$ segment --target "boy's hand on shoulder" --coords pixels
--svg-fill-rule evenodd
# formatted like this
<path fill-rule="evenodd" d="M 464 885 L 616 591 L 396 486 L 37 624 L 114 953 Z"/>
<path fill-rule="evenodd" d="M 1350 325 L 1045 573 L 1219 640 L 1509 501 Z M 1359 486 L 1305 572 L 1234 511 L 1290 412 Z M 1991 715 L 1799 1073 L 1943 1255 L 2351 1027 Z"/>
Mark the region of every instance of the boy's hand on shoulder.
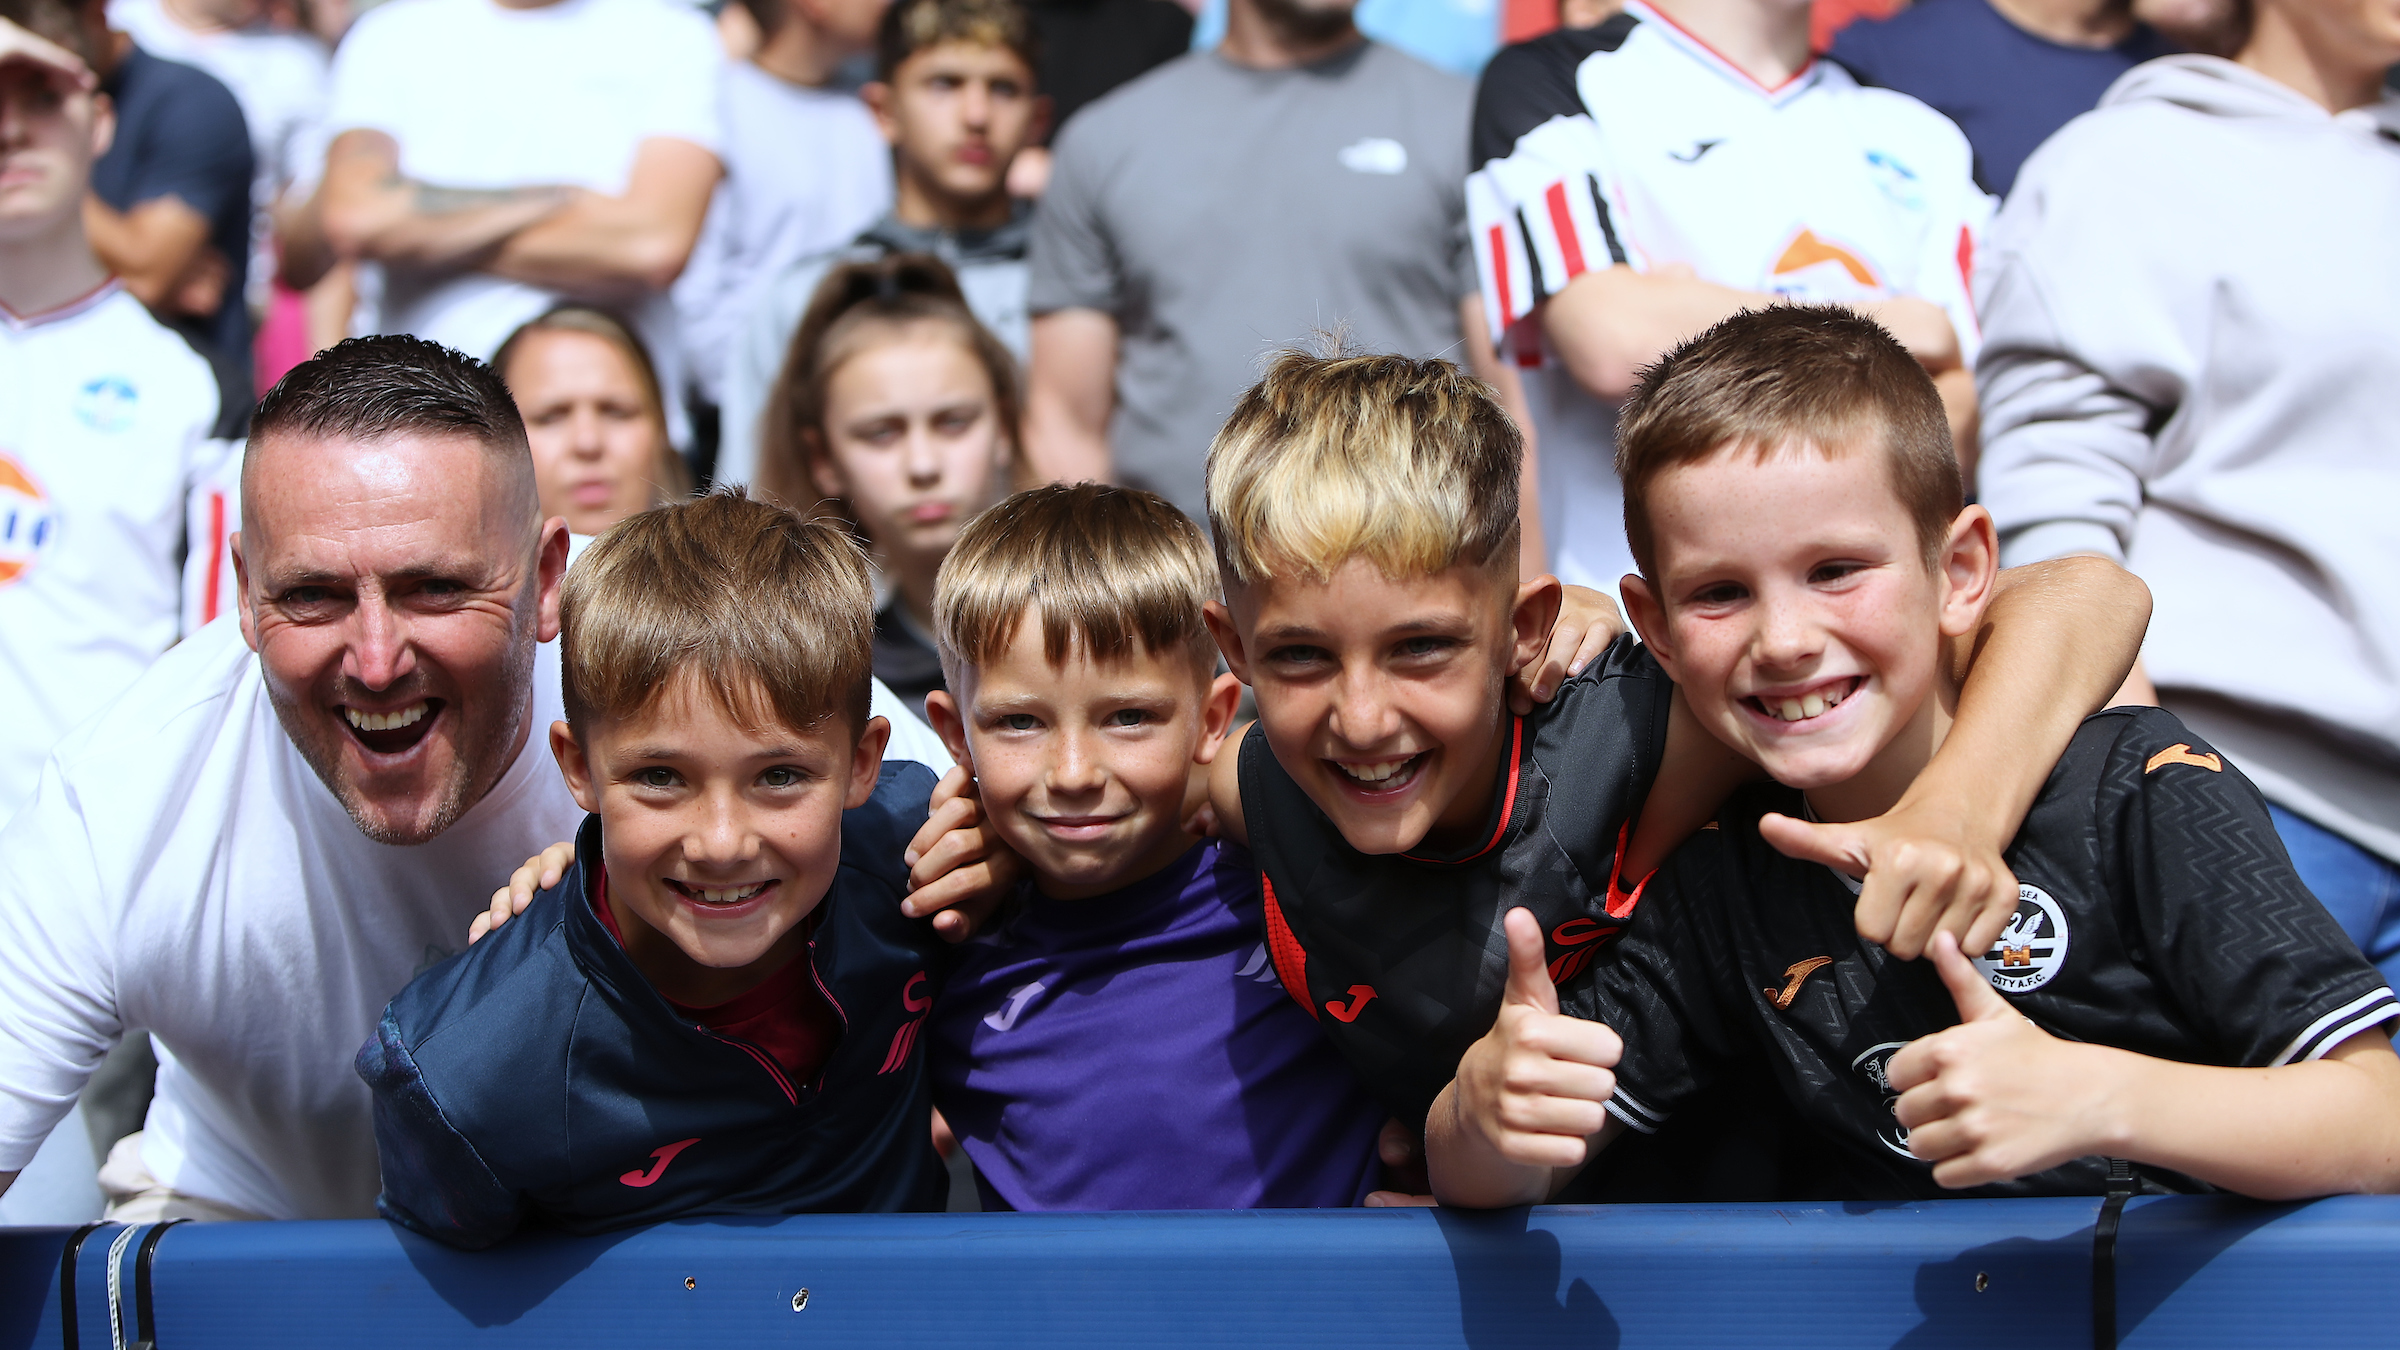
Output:
<path fill-rule="evenodd" d="M 1788 857 L 1822 864 L 1865 879 L 1854 913 L 1857 934 L 1903 959 L 1919 958 L 1936 932 L 1949 932 L 1966 952 L 1987 951 L 2018 904 L 2018 884 L 1996 845 L 1980 837 L 1967 813 L 1905 799 L 1885 815 L 1867 820 L 1836 824 L 1803 821 L 1772 812 L 1760 818 L 1761 837 Z"/>
<path fill-rule="evenodd" d="M 1521 716 L 1530 712 L 1535 705 L 1549 702 L 1566 679 L 1579 673 L 1626 630 L 1626 622 L 1616 604 L 1606 594 L 1582 586 L 1563 586 L 1558 619 L 1552 629 L 1549 644 L 1540 658 L 1517 672 L 1510 681 L 1508 695 L 1512 711 Z"/>
<path fill-rule="evenodd" d="M 524 911 L 537 891 L 552 889 L 559 885 L 568 867 L 572 865 L 575 852 L 573 843 L 563 841 L 552 845 L 528 860 L 512 874 L 507 884 L 493 893 L 486 911 L 475 918 L 469 929 L 468 942 L 470 946 Z"/>
<path fill-rule="evenodd" d="M 911 917 L 931 916 L 934 929 L 947 941 L 958 944 L 977 933 L 1024 873 L 1022 860 L 1000 837 L 984 815 L 970 775 L 963 767 L 954 767 L 941 778 L 930 801 L 929 818 L 910 843 L 903 857 L 909 869 L 909 894 L 902 911 Z"/>
<path fill-rule="evenodd" d="M 2124 1144 L 2110 1124 L 2116 1076 L 2103 1061 L 2118 1052 L 2053 1037 L 2017 1012 L 1962 953 L 1953 936 L 1944 931 L 1933 938 L 1930 955 L 1957 1005 L 1962 1024 L 1913 1042 L 1893 1058 L 1888 1069 L 1890 1086 L 1901 1094 L 1893 1108 L 1915 1155 L 1934 1164 L 1933 1179 L 1946 1188 L 1959 1189 L 2012 1180 L 2094 1153 L 2122 1152 Z"/>
<path fill-rule="evenodd" d="M 1492 1030 L 1468 1049 L 1457 1072 L 1455 1105 L 1465 1124 L 1503 1160 L 1522 1166 L 1557 1168 L 1579 1167 L 1589 1156 L 1588 1142 L 1608 1121 L 1604 1103 L 1614 1094 L 1614 1068 L 1622 1052 L 1622 1040 L 1606 1025 L 1563 1015 L 1547 967 L 1539 926 L 1527 910 L 1512 908 L 1504 918 L 1511 970 L 1502 1007 Z"/>

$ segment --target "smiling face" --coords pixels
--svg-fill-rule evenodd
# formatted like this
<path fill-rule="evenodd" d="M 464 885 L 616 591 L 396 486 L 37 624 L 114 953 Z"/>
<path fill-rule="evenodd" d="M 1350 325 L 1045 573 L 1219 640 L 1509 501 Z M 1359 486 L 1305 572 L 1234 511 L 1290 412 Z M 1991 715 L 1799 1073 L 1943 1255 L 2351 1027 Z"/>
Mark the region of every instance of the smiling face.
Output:
<path fill-rule="evenodd" d="M 1080 640 L 1058 666 L 1045 655 L 1040 613 L 1028 608 L 999 659 L 964 669 L 955 691 L 930 694 L 927 711 L 955 757 L 975 775 L 983 807 L 1004 839 L 1030 865 L 1044 894 L 1068 900 L 1111 892 L 1158 872 L 1197 840 L 1182 828 L 1195 766 L 1213 762 L 1239 699 L 1239 684 L 1229 676 L 1213 680 L 1182 650 L 1095 663 Z"/>
<path fill-rule="evenodd" d="M 846 501 L 876 548 L 897 562 L 940 558 L 953 544 L 963 523 L 987 502 L 1010 452 L 988 373 L 970 349 L 945 324 L 928 322 L 906 326 L 893 340 L 874 343 L 842 362 L 827 381 L 824 424 L 827 453 L 813 459 L 817 490 Z"/>
<path fill-rule="evenodd" d="M 888 723 L 877 717 L 855 738 L 844 716 L 827 716 L 808 729 L 745 726 L 686 667 L 638 715 L 595 719 L 579 740 L 562 721 L 551 728 L 551 745 L 577 803 L 601 817 L 609 903 L 629 955 L 667 998 L 704 1007 L 736 996 L 785 964 L 804 943 L 803 921 L 821 902 L 840 864 L 842 812 L 865 802 L 875 789 Z"/>
<path fill-rule="evenodd" d="M 286 433 L 250 441 L 244 479 L 243 530 L 233 540 L 244 636 L 259 655 L 267 690 L 287 735 L 363 832 L 380 843 L 413 844 L 433 838 L 484 796 L 513 762 L 527 735 L 535 646 L 556 635 L 567 536 L 557 521 L 536 525 L 528 475 L 468 437 L 407 433 L 367 443 Z"/>
<path fill-rule="evenodd" d="M 538 329 L 525 333 L 510 350 L 505 377 L 525 422 L 544 514 L 563 517 L 574 534 L 596 535 L 626 517 L 658 504 L 658 468 L 667 443 L 663 417 L 629 358 L 613 344 L 593 334 L 561 329 Z"/>
<path fill-rule="evenodd" d="M 94 160 L 106 149 L 113 123 L 94 95 L 72 87 L 62 74 L 23 60 L 0 64 L 0 244 L 21 242 L 75 226 Z"/>
<path fill-rule="evenodd" d="M 1560 603 L 1554 578 L 1515 587 L 1513 552 L 1503 567 L 1456 565 L 1434 575 L 1395 580 L 1364 559 L 1348 560 L 1324 583 L 1291 577 L 1229 588 L 1230 606 L 1210 606 L 1210 624 L 1232 667 L 1255 690 L 1260 725 L 1283 768 L 1329 816 L 1351 846 L 1373 855 L 1452 847 L 1481 827 L 1493 799 L 1509 716 L 1504 696 L 1506 678 L 1537 657 Z"/>
<path fill-rule="evenodd" d="M 1036 96 L 1033 73 L 1021 57 L 1005 46 L 951 40 L 920 50 L 901 63 L 887 86 L 870 86 L 870 101 L 885 136 L 895 146 L 897 166 L 915 189 L 963 207 L 1003 194 L 1006 172 L 1016 153 L 1037 136 L 1043 124 L 1043 101 Z"/>
<path fill-rule="evenodd" d="M 1897 800 L 1940 743 L 1954 690 L 1944 667 L 1946 637 L 1966 634 L 1979 622 L 1996 574 L 1996 544 L 1989 515 L 1979 506 L 1960 513 L 1930 566 L 1912 518 L 1894 490 L 1884 454 L 1854 450 L 1827 457 L 1812 449 L 1785 447 L 1760 460 L 1744 450 L 1661 471 L 1646 494 L 1654 542 L 1654 581 L 1626 578 L 1628 606 L 1655 655 L 1711 732 L 1785 784 L 1805 790 L 1822 819 L 1851 820 L 1879 814 Z"/>

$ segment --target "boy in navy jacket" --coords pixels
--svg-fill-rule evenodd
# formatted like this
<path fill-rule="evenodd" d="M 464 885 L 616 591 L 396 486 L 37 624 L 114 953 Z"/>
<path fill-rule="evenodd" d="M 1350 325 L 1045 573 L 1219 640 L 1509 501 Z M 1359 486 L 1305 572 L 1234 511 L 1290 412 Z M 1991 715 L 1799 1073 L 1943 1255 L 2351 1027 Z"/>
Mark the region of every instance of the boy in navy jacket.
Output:
<path fill-rule="evenodd" d="M 903 917 L 905 843 L 922 824 L 934 777 L 920 766 L 880 764 L 888 723 L 868 715 L 873 601 L 859 550 L 838 531 L 733 493 L 652 511 L 615 527 L 585 551 L 565 582 L 562 659 L 567 720 L 550 728 L 551 747 L 587 819 L 566 884 L 541 896 L 520 920 L 418 978 L 391 1003 L 357 1063 L 374 1092 L 385 1217 L 456 1246 L 486 1247 L 528 1221 L 589 1233 L 695 1214 L 938 1209 L 944 1196 L 917 1033 L 941 979 L 943 947 L 927 923 Z"/>

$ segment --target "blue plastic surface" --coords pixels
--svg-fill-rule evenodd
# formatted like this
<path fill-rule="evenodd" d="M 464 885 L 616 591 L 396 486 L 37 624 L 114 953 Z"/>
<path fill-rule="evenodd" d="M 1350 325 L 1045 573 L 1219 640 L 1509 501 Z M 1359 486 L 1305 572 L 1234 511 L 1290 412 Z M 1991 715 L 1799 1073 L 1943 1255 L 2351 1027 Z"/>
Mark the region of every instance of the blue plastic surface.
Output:
<path fill-rule="evenodd" d="M 159 1350 L 273 1346 L 442 1346 L 459 1340 L 519 1346 L 752 1345 L 1031 1347 L 1126 1345 L 1582 1347 L 2089 1346 L 2092 1200 L 2022 1200 L 1880 1205 L 1553 1208 L 1485 1215 L 1420 1210 L 1142 1215 L 805 1216 L 772 1221 L 683 1223 L 596 1239 L 522 1237 L 487 1253 L 457 1253 L 375 1222 L 183 1225 L 162 1239 L 155 1267 Z M 2400 1200 L 2336 1199 L 2299 1207 L 2183 1197 L 2133 1201 L 2120 1240 L 2120 1322 L 2126 1346 L 2264 1345 L 2393 1346 L 2400 1338 L 2388 1277 L 2400 1255 Z M 0 1230 L 0 1350 L 62 1344 L 56 1270 L 66 1229 Z M 84 1347 L 109 1345 L 106 1265 L 110 1228 L 84 1246 L 76 1288 Z M 126 1336 L 133 1336 L 129 1253 L 124 1273 Z"/>

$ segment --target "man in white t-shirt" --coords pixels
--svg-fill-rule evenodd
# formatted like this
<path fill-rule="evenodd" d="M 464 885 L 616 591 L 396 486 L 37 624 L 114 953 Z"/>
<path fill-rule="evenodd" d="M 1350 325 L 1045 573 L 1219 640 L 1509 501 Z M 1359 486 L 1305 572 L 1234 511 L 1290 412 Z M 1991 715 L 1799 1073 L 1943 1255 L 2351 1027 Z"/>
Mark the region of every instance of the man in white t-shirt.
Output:
<path fill-rule="evenodd" d="M 161 1052 L 157 1091 L 143 1131 L 118 1144 L 100 1175 L 117 1219 L 370 1217 L 379 1181 L 368 1094 L 351 1064 L 381 1009 L 415 974 L 459 949 L 496 883 L 537 847 L 571 835 L 581 818 L 537 734 L 562 714 L 553 639 L 570 544 L 560 519 L 541 520 L 523 427 L 507 390 L 487 367 L 411 337 L 346 342 L 295 369 L 259 407 L 243 469 L 239 625 L 214 624 L 166 654 L 114 705 L 67 736 L 44 767 L 35 797 L 0 838 L 0 1191 L 68 1108 L 101 1055 L 121 1036 L 148 1032 Z M 878 690 L 876 713 L 892 717 L 897 702 Z"/>
<path fill-rule="evenodd" d="M 354 322 L 354 332 L 414 333 L 486 359 L 515 328 L 568 296 L 627 313 L 652 351 L 674 440 L 684 444 L 683 370 L 667 293 L 694 249 L 719 171 L 718 38 L 699 11 L 669 0 L 393 0 L 370 11 L 350 30 L 334 60 L 326 129 L 332 136 L 317 202 L 325 237 L 339 257 L 374 262 L 381 298 Z"/>
<path fill-rule="evenodd" d="M 1970 147 L 1952 123 L 1905 95 L 1860 87 L 1840 66 L 1811 57 L 1807 0 L 1721 7 L 1681 0 L 1633 0 L 1596 28 L 1561 31 L 1503 50 L 1485 70 L 1477 96 L 1467 190 L 1471 235 L 1491 337 L 1519 366 L 1541 442 L 1541 499 L 1554 570 L 1564 581 L 1611 591 L 1634 566 L 1622 529 L 1622 498 L 1613 468 L 1615 412 L 1642 367 L 1723 316 L 1779 299 L 1853 303 L 1887 326 L 1936 377 L 1972 481 L 1974 320 L 1969 292 L 1974 246 L 1993 208 L 1972 179 Z"/>
<path fill-rule="evenodd" d="M 894 178 L 890 152 L 866 105 L 839 78 L 853 59 L 868 49 L 887 0 L 741 0 L 764 37 L 751 59 L 724 67 L 721 89 L 725 176 L 715 192 L 700 241 L 674 292 L 691 389 L 710 407 L 726 405 L 727 362 L 758 289 L 798 260 L 844 244 L 880 217 L 893 202 Z"/>
<path fill-rule="evenodd" d="M 223 452 L 208 438 L 220 405 L 209 364 L 110 278 L 85 240 L 82 211 L 91 165 L 113 130 L 79 58 L 0 20 L 0 99 L 11 129 L 0 137 L 0 709 L 0 823 L 31 797 L 43 759 L 57 739 L 121 692 L 179 635 L 187 493 Z"/>

